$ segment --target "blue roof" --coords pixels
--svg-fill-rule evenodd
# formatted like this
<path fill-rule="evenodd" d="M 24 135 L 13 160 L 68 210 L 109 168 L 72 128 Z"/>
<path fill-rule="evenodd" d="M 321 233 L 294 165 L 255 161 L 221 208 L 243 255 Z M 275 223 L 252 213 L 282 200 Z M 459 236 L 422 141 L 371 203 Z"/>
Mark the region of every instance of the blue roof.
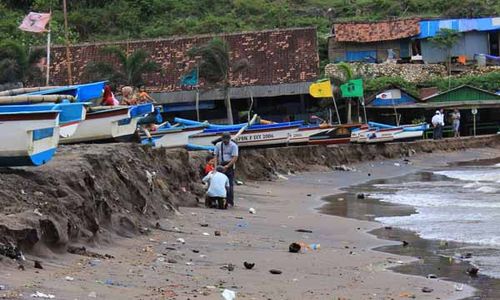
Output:
<path fill-rule="evenodd" d="M 439 31 L 441 29 L 452 29 L 460 32 L 477 31 L 485 31 L 500 30 L 500 17 L 491 17 L 489 18 L 463 19 L 452 19 L 432 20 L 428 20 L 420 21 L 420 29 L 421 33 L 415 38 L 421 39 L 435 36 Z"/>

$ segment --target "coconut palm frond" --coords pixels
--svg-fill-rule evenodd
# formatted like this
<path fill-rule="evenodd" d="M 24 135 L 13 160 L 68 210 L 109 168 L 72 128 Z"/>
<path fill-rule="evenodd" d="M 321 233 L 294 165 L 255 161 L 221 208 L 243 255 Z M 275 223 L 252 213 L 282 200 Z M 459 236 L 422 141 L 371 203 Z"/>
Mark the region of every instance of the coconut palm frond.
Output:
<path fill-rule="evenodd" d="M 342 63 L 337 64 L 338 68 L 344 75 L 344 81 L 348 81 L 352 79 L 353 79 L 353 75 L 354 73 L 350 65 L 344 62 L 340 62 Z"/>

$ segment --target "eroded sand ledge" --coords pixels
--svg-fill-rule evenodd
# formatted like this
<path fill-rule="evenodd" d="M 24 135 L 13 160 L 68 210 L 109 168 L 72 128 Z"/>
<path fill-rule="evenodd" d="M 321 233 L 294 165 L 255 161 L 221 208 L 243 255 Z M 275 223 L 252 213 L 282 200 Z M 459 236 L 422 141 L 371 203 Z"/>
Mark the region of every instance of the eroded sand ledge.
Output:
<path fill-rule="evenodd" d="M 455 294 L 451 283 L 395 274 L 384 270 L 389 256 L 394 260 L 409 260 L 368 250 L 382 242 L 363 232 L 376 226 L 371 223 L 320 215 L 308 209 L 315 203 L 306 194 L 314 194 L 316 201 L 321 194 L 334 193 L 336 187 L 359 183 L 357 178 L 343 178 L 345 182 L 320 185 L 304 180 L 310 177 L 297 176 L 288 182 L 253 182 L 238 189 L 240 207 L 223 212 L 194 208 L 181 208 L 181 216 L 172 216 L 178 206 L 194 206 L 202 193 L 198 171 L 205 155 L 178 150 L 154 150 L 130 144 L 84 145 L 64 147 L 52 163 L 37 169 L 4 169 L 0 174 L 1 185 L 0 242 L 16 242 L 25 252 L 43 257 L 47 265 L 44 276 L 52 272 L 81 278 L 81 283 L 60 285 L 62 278 L 45 279 L 41 286 L 65 297 L 82 297 L 89 288 L 108 299 L 122 299 L 118 290 L 95 284 L 96 277 L 112 277 L 127 284 L 131 296 L 164 299 L 153 287 L 165 287 L 165 274 L 172 283 L 183 286 L 174 289 L 181 299 L 204 292 L 209 299 L 220 299 L 218 293 L 202 288 L 222 280 L 228 288 L 232 287 L 245 295 L 259 297 L 266 295 L 273 299 L 328 299 L 333 296 L 343 296 L 352 299 L 380 299 L 382 295 L 396 297 L 407 290 L 416 295 L 423 285 L 434 287 L 436 291 L 428 297 L 460 298 L 469 294 L 470 290 Z M 239 177 L 248 180 L 265 180 L 274 178 L 277 172 L 286 174 L 292 171 L 324 171 L 333 166 L 382 159 L 399 158 L 410 155 L 433 157 L 436 163 L 453 160 L 466 160 L 488 156 L 500 143 L 500 136 L 480 137 L 482 138 L 379 145 L 347 145 L 331 147 L 302 147 L 252 150 L 244 151 L 238 169 Z M 117 259 L 104 261 L 100 266 L 89 267 L 86 262 L 75 269 L 73 264 L 82 257 L 63 254 L 68 244 L 93 246 L 99 252 L 113 254 Z M 307 226 L 315 232 L 308 238 L 322 243 L 322 252 L 294 256 L 286 252 L 289 242 L 305 238 L 293 230 Z M 156 221 L 169 230 L 179 227 L 183 234 L 155 230 L 149 235 L 140 235 L 143 227 L 153 228 Z M 150 279 L 137 281 L 127 271 L 130 266 L 137 267 L 141 279 L 147 272 Z M 177 264 L 159 263 L 155 260 L 163 253 L 176 258 Z M 20 279 L 32 279 L 41 277 L 29 266 L 27 272 L 16 275 Z M 259 267 L 248 273 L 240 264 L 245 260 L 253 260 Z M 244 230 L 237 228 L 237 215 L 242 215 L 250 225 Z M 219 270 L 224 262 L 238 265 L 235 273 Z M 267 268 L 281 268 L 285 273 L 280 277 L 269 274 Z M 249 217 L 245 211 L 250 206 L 257 206 L 258 216 Z M 0 279 L 15 286 L 18 279 L 8 278 L 1 271 Z M 397 176 L 397 170 L 386 172 L 381 170 L 377 176 Z M 177 237 L 186 237 L 188 246 L 176 245 Z M 440 151 L 453 151 L 487 147 L 491 148 L 444 154 Z M 222 231 L 223 237 L 213 240 L 213 229 Z M 207 255 L 202 259 L 191 251 L 193 247 Z M 354 256 L 344 249 L 346 245 L 357 249 Z M 163 241 L 177 250 L 165 251 Z M 146 243 L 151 245 L 152 252 L 143 252 Z M 199 227 L 200 222 L 208 222 L 210 229 Z M 117 235 L 134 239 L 113 239 Z M 154 176 L 148 181 L 146 170 Z M 210 237 L 203 236 L 201 231 L 211 233 Z M 6 270 L 14 269 L 14 265 L 7 264 Z M 193 266 L 186 265 L 192 259 Z"/>

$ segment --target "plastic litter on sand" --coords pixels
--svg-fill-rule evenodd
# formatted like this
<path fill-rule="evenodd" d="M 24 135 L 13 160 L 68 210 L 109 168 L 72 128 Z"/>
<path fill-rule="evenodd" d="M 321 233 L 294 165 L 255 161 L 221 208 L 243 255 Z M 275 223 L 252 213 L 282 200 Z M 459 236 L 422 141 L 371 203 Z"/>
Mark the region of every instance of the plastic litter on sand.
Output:
<path fill-rule="evenodd" d="M 222 296 L 224 299 L 225 300 L 235 300 L 236 298 L 236 292 L 228 289 L 224 289 L 223 293 L 222 291 Z"/>

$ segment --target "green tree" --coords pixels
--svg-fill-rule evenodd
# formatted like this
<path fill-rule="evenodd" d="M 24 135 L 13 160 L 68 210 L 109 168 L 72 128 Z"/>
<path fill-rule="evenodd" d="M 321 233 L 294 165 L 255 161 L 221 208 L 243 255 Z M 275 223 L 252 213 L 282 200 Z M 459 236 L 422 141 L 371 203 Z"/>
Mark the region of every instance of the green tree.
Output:
<path fill-rule="evenodd" d="M 128 53 L 124 50 L 120 48 L 111 46 L 102 49 L 103 54 L 109 55 L 115 59 L 118 64 L 112 61 L 102 61 L 89 63 L 85 68 L 85 75 L 89 81 L 102 80 L 108 80 L 116 84 L 138 86 L 144 83 L 143 76 L 148 73 L 159 71 L 159 67 L 157 63 L 149 59 L 149 54 L 145 51 L 141 49 L 136 50 L 132 53 Z"/>
<path fill-rule="evenodd" d="M 230 60 L 229 47 L 226 42 L 218 38 L 214 38 L 207 43 L 190 49 L 188 53 L 191 57 L 199 59 L 197 64 L 199 77 L 205 80 L 209 87 L 221 86 L 224 92 L 224 96 L 227 113 L 228 123 L 233 124 L 234 120 L 233 118 L 231 101 L 230 96 L 230 75 L 241 71 L 249 67 L 249 63 L 245 60 L 240 60 L 233 63 Z"/>
<path fill-rule="evenodd" d="M 457 43 L 461 36 L 461 33 L 455 30 L 451 29 L 446 29 L 442 28 L 434 37 L 428 39 L 432 42 L 436 47 L 446 51 L 447 61 L 448 76 L 452 75 L 451 74 L 451 53 L 453 46 Z"/>
<path fill-rule="evenodd" d="M 6 83 L 21 82 L 25 84 L 28 82 L 35 84 L 40 84 L 43 79 L 42 71 L 36 65 L 45 54 L 45 50 L 37 48 L 30 50 L 27 49 L 15 41 L 8 40 L 6 41 L 0 42 L 0 83 Z"/>

